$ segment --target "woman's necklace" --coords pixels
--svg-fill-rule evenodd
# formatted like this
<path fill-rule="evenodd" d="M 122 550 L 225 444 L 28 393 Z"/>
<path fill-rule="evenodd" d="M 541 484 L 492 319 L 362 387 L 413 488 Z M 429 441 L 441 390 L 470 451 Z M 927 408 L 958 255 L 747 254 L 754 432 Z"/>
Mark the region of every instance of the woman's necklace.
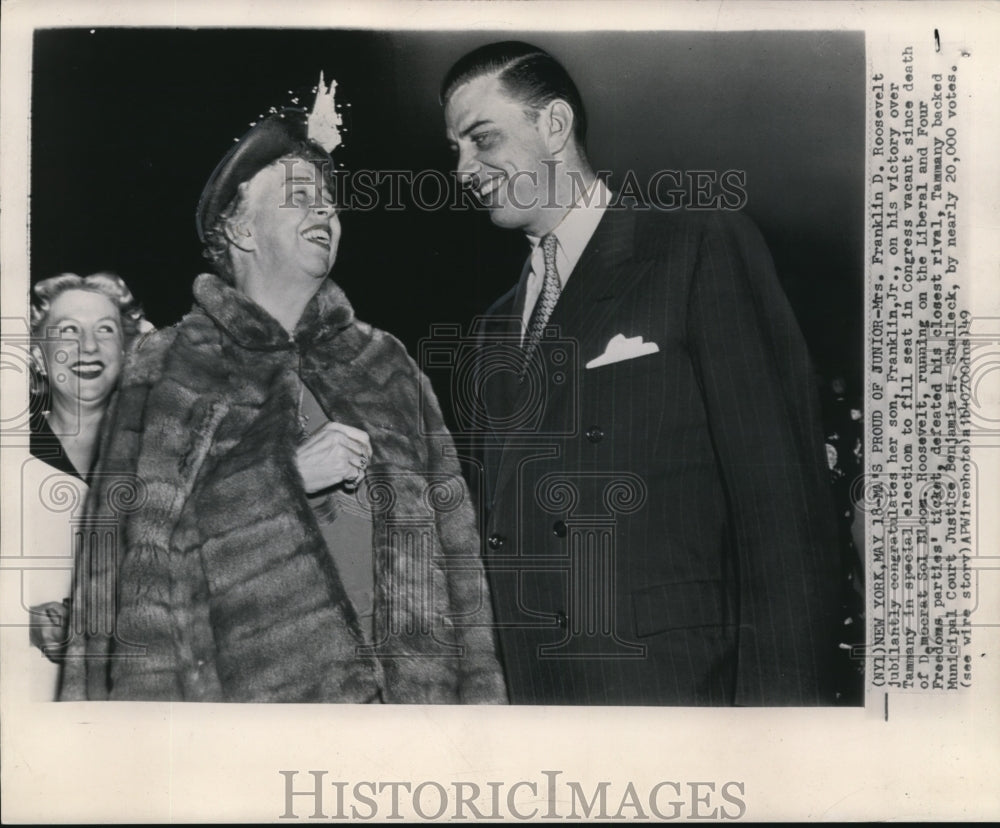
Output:
<path fill-rule="evenodd" d="M 300 375 L 297 375 L 299 382 L 299 391 L 297 409 L 297 415 L 300 431 L 300 438 L 305 439 L 308 435 L 308 431 L 309 415 L 304 411 L 305 389 L 305 385 Z"/>

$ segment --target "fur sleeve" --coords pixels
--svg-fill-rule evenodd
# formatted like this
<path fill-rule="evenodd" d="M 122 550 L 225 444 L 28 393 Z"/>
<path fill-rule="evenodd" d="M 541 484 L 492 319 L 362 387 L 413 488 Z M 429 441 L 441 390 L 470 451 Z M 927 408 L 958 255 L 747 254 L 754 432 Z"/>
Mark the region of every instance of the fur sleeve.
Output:
<path fill-rule="evenodd" d="M 436 519 L 441 548 L 449 560 L 447 575 L 451 606 L 457 639 L 464 649 L 460 667 L 460 702 L 465 703 L 507 703 L 507 697 L 504 679 L 496 654 L 492 607 L 480 551 L 480 539 L 476 524 L 475 511 L 456 456 L 455 446 L 443 421 L 439 406 L 428 379 L 418 371 L 422 404 L 421 414 L 426 437 L 429 470 L 434 476 L 443 475 L 455 481 L 460 491 L 459 502 L 453 507 L 437 509 Z"/>
<path fill-rule="evenodd" d="M 176 338 L 175 329 L 169 329 L 143 337 L 126 359 L 118 385 L 102 423 L 97 465 L 90 476 L 90 487 L 85 508 L 84 539 L 99 532 L 98 524 L 121 517 L 119 511 L 131 511 L 145 502 L 145 486 L 136 473 L 142 427 L 141 422 L 150 390 L 159 381 L 165 357 Z M 112 642 L 104 629 L 99 635 L 85 636 L 86 621 L 113 610 L 114 606 L 94 606 L 94 602 L 109 601 L 102 586 L 113 581 L 108 557 L 87 555 L 90 544 L 78 542 L 74 573 L 72 634 L 63 668 L 60 699 L 68 701 L 107 698 L 107 656 Z M 122 533 L 119 527 L 117 545 L 121 546 Z"/>
<path fill-rule="evenodd" d="M 84 630 L 84 618 L 104 618 L 101 630 L 90 630 L 82 641 L 73 641 L 73 655 L 87 655 L 82 666 L 76 657 L 64 672 L 61 699 L 107 699 L 111 651 L 141 655 L 117 636 L 117 615 L 122 603 L 141 599 L 124 592 L 123 583 L 144 594 L 154 592 L 152 585 L 170 560 L 171 541 L 188 495 L 210 445 L 214 430 L 225 413 L 225 407 L 191 387 L 187 363 L 178 357 L 178 351 L 190 350 L 188 339 L 178 327 L 150 337 L 128 360 L 119 385 L 118 397 L 105 425 L 101 457 L 86 504 L 87 533 L 106 533 L 108 524 L 117 525 L 114 554 L 105 554 L 100 544 L 84 543 L 77 555 L 74 608 L 77 629 Z M 106 595 L 106 584 L 116 584 L 115 595 Z"/>

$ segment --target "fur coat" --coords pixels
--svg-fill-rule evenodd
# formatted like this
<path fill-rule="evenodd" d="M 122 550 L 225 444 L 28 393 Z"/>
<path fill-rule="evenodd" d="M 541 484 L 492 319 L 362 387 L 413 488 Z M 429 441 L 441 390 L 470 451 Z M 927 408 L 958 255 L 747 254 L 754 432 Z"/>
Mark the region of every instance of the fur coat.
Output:
<path fill-rule="evenodd" d="M 328 280 L 308 305 L 292 337 L 259 306 L 212 274 L 196 279 L 194 309 L 177 325 L 146 338 L 130 358 L 105 429 L 101 467 L 87 506 L 92 539 L 111 530 L 117 553 L 90 542 L 78 562 L 77 624 L 88 631 L 74 640 L 63 684 L 62 699 L 324 702 L 485 703 L 507 700 L 496 656 L 490 606 L 472 505 L 430 385 L 398 340 L 357 320 L 342 290 Z M 375 644 L 365 648 L 360 626 L 307 499 L 294 459 L 298 439 L 299 377 L 309 387 L 330 419 L 368 431 L 373 448 L 366 496 L 372 516 L 375 577 Z"/>

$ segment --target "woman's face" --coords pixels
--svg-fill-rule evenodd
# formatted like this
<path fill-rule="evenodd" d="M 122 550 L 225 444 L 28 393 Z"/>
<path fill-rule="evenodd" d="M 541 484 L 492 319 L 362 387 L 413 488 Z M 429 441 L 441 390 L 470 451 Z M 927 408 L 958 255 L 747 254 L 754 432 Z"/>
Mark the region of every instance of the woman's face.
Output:
<path fill-rule="evenodd" d="M 124 339 L 119 311 L 112 301 L 102 294 L 86 290 L 70 289 L 60 294 L 52 301 L 38 344 L 43 356 L 51 392 L 68 404 L 105 404 L 116 384 L 122 367 Z"/>

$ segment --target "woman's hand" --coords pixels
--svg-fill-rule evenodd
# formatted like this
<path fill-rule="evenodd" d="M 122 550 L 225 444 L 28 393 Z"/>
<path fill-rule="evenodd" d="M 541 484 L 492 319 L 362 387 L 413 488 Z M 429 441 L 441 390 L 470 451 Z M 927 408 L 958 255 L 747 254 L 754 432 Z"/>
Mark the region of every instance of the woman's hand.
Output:
<path fill-rule="evenodd" d="M 66 644 L 69 615 L 69 608 L 62 603 L 53 601 L 31 607 L 31 615 L 29 633 L 30 644 L 37 647 L 53 662 L 58 662 L 62 653 L 62 647 Z"/>
<path fill-rule="evenodd" d="M 306 492 L 312 494 L 343 482 L 348 489 L 356 488 L 363 478 L 372 454 L 370 438 L 366 432 L 343 424 L 331 422 L 324 426 L 311 436 L 297 449 L 296 464 L 305 484 Z"/>

